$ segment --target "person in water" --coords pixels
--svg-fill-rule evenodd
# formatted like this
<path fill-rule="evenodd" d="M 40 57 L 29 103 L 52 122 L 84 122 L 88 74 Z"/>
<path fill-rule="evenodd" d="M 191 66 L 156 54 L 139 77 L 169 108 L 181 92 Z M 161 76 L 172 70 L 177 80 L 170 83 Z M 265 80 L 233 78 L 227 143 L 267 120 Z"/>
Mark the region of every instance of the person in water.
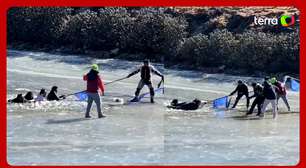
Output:
<path fill-rule="evenodd" d="M 203 105 L 207 103 L 205 102 L 204 101 L 202 105 L 202 101 L 198 100 L 200 99 L 195 99 L 191 102 L 178 102 L 178 100 L 177 99 L 173 99 L 170 106 L 166 106 L 169 108 L 175 109 L 186 110 L 196 110 L 198 109 Z"/>
<path fill-rule="evenodd" d="M 101 103 L 100 96 L 98 92 L 99 88 L 101 91 L 103 96 L 104 94 L 105 89 L 104 88 L 104 84 L 102 80 L 99 75 L 99 68 L 97 64 L 93 64 L 92 67 L 92 68 L 87 74 L 83 76 L 83 80 L 86 81 L 87 81 L 87 87 L 86 91 L 88 96 L 86 113 L 85 116 L 85 118 L 89 118 L 91 117 L 89 113 L 90 113 L 90 111 L 93 101 L 96 103 L 98 115 L 99 118 L 105 117 L 105 115 L 103 115 L 101 108 Z"/>
<path fill-rule="evenodd" d="M 23 94 L 17 94 L 17 97 L 13 99 L 8 100 L 9 103 L 25 103 L 28 101 L 21 95 Z"/>
<path fill-rule="evenodd" d="M 236 88 L 229 96 L 231 96 L 237 92 L 237 96 L 235 101 L 232 107 L 233 108 L 235 108 L 237 104 L 242 97 L 243 96 L 247 97 L 246 98 L 247 103 L 246 105 L 248 110 L 249 104 L 249 94 L 247 85 L 240 80 L 239 79 L 238 84 Z"/>
<path fill-rule="evenodd" d="M 58 101 L 62 99 L 65 99 L 66 98 L 65 95 L 62 95 L 58 97 L 57 95 L 57 91 L 58 87 L 56 86 L 54 86 L 50 89 L 52 90 L 48 93 L 47 98 L 48 101 L 54 101 L 54 100 Z"/>
<path fill-rule="evenodd" d="M 150 65 L 149 60 L 144 60 L 143 65 L 136 70 L 129 74 L 127 77 L 128 78 L 140 72 L 141 79 L 140 80 L 138 84 L 137 88 L 135 92 L 135 98 L 131 101 L 138 101 L 139 98 L 138 97 L 140 93 L 140 92 L 144 85 L 147 85 L 150 91 L 150 99 L 151 103 L 154 103 L 154 89 L 151 80 L 151 73 L 153 73 L 159 76 L 164 80 L 164 76 L 152 65 Z"/>
<path fill-rule="evenodd" d="M 31 102 L 32 99 L 33 101 L 33 94 L 31 91 L 27 92 L 25 96 L 21 95 L 23 94 L 17 94 L 17 97 L 13 99 L 8 100 L 9 103 L 27 103 Z"/>
<path fill-rule="evenodd" d="M 33 94 L 30 90 L 29 93 L 28 91 L 24 97 L 27 101 L 30 101 L 34 99 Z"/>
<path fill-rule="evenodd" d="M 43 87 L 40 91 L 40 92 L 35 99 L 35 102 L 38 102 L 45 101 L 46 97 L 47 94 L 45 89 Z"/>

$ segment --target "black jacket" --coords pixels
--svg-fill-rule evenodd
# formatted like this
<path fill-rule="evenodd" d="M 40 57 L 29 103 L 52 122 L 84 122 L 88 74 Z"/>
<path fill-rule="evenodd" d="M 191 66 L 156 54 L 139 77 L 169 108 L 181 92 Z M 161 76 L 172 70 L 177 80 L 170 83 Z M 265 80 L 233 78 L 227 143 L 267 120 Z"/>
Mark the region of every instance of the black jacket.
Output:
<path fill-rule="evenodd" d="M 254 95 L 249 98 L 258 97 L 263 98 L 264 97 L 263 92 L 263 86 L 262 86 L 259 84 L 257 84 L 254 89 Z"/>
<path fill-rule="evenodd" d="M 8 102 L 13 103 L 25 103 L 28 101 L 25 99 L 24 98 L 22 95 L 23 94 L 18 94 L 16 98 L 8 100 Z"/>
<path fill-rule="evenodd" d="M 50 91 L 50 92 L 47 96 L 47 100 L 49 101 L 58 100 L 56 101 L 60 100 L 57 95 L 55 91 Z"/>
<path fill-rule="evenodd" d="M 142 66 L 133 72 L 128 75 L 128 77 L 132 76 L 140 72 L 141 74 L 141 79 L 145 81 L 150 81 L 151 79 L 151 72 L 152 72 L 157 75 L 161 77 L 163 77 L 163 76 L 157 69 L 156 70 L 154 66 L 150 65 L 148 66 Z"/>
<path fill-rule="evenodd" d="M 189 110 L 195 110 L 199 108 L 199 105 L 194 102 L 190 102 L 190 103 L 183 104 L 179 106 L 176 107 L 176 109 Z"/>
<path fill-rule="evenodd" d="M 276 94 L 274 86 L 273 86 L 267 82 L 265 82 L 264 85 L 263 93 L 265 98 L 271 100 L 277 99 L 276 98 Z"/>
<path fill-rule="evenodd" d="M 188 103 L 187 102 L 183 102 L 175 104 L 173 104 L 170 106 L 167 107 L 175 109 L 188 110 L 196 110 L 200 107 L 201 103 L 198 103 L 194 101 Z"/>
<path fill-rule="evenodd" d="M 246 84 L 244 83 L 240 84 L 238 84 L 238 85 L 234 91 L 229 95 L 231 95 L 236 94 L 234 93 L 239 92 L 237 93 L 242 95 L 243 94 L 248 95 L 248 88 Z"/>

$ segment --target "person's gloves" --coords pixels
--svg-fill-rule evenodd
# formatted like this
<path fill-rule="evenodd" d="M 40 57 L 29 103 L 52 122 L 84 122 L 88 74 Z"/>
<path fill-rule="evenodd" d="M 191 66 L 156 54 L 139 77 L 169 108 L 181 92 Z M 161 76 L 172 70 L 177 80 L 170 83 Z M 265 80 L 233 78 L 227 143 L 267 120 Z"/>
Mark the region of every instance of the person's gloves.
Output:
<path fill-rule="evenodd" d="M 60 97 L 59 95 L 59 98 L 64 99 L 67 97 L 65 95 L 61 95 Z"/>
<path fill-rule="evenodd" d="M 164 81 L 164 76 L 161 76 L 162 80 L 158 83 L 158 87 L 159 89 L 161 85 Z"/>

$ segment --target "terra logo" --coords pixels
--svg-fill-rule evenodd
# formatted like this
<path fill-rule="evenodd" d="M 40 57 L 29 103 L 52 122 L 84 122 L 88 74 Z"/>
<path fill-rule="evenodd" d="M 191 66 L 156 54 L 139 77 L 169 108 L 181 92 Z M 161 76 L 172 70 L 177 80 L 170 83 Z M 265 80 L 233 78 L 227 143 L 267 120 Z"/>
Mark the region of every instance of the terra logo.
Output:
<path fill-rule="evenodd" d="M 275 18 L 277 17 L 273 18 L 263 17 L 256 17 L 255 15 L 254 20 L 254 24 L 257 25 L 277 25 L 281 24 L 284 27 L 288 27 L 294 25 L 295 21 L 295 17 L 293 16 L 286 15 L 282 15 L 280 18 Z"/>
<path fill-rule="evenodd" d="M 288 26 L 294 25 L 295 21 L 295 17 L 293 16 L 283 15 L 280 17 L 281 25 L 285 27 L 290 27 Z"/>

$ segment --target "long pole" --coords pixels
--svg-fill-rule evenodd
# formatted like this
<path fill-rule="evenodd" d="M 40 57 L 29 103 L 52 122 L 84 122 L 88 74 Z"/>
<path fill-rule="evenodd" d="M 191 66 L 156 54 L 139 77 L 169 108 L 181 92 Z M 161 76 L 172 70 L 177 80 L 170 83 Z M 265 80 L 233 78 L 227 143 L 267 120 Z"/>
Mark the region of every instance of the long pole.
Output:
<path fill-rule="evenodd" d="M 104 84 L 106 85 L 117 82 L 128 78 L 126 77 L 125 77 L 118 79 Z"/>

